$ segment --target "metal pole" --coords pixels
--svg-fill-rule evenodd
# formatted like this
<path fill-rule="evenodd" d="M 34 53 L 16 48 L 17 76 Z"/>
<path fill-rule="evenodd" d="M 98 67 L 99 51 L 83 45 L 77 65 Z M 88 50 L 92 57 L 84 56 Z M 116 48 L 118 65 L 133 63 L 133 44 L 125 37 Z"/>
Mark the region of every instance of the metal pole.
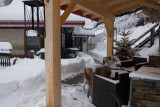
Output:
<path fill-rule="evenodd" d="M 31 7 L 32 13 L 32 30 L 34 30 L 34 9 L 35 8 Z"/>
<path fill-rule="evenodd" d="M 26 58 L 27 56 L 27 42 L 26 29 L 26 4 L 24 2 L 24 51 Z"/>
<path fill-rule="evenodd" d="M 37 5 L 37 30 L 38 36 L 37 34 L 38 38 L 40 36 L 39 31 L 39 7 Z"/>
<path fill-rule="evenodd" d="M 159 53 L 160 51 L 160 25 L 159 27 L 158 33 L 159 37 Z"/>
<path fill-rule="evenodd" d="M 153 40 L 154 32 L 152 28 L 151 32 L 150 45 L 151 48 L 153 44 Z"/>

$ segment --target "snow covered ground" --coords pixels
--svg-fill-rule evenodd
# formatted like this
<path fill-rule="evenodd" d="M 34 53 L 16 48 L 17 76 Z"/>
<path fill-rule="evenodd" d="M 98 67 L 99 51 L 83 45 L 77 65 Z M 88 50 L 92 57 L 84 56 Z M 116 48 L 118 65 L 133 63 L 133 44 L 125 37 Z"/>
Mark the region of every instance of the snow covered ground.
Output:
<path fill-rule="evenodd" d="M 3 107 L 22 107 L 23 104 L 23 107 L 45 107 L 46 103 L 45 90 L 45 71 L 44 73 L 45 65 L 45 61 L 36 57 L 37 58 L 31 59 L 26 58 L 22 59 L 18 58 L 16 64 L 9 67 L 1 67 L 0 70 L 0 106 Z M 62 107 L 75 107 L 76 104 L 76 107 L 95 107 L 91 104 L 91 100 L 87 97 L 86 93 L 82 89 L 82 85 L 84 84 L 80 83 L 75 85 L 71 84 L 66 84 L 62 83 Z M 93 58 L 80 52 L 78 57 L 74 59 L 62 59 L 61 62 L 62 74 L 61 76 L 62 80 L 73 77 L 74 76 L 80 73 L 82 73 L 85 66 L 91 64 L 95 64 Z"/>

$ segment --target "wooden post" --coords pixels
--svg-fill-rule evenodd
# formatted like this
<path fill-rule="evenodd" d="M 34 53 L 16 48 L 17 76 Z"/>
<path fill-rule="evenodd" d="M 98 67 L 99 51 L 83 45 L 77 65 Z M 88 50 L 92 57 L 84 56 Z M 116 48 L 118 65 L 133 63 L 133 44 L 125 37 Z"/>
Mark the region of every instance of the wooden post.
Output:
<path fill-rule="evenodd" d="M 48 0 L 50 1 L 46 1 L 45 6 L 46 27 L 46 31 L 45 46 L 45 66 L 46 78 L 45 76 L 46 82 L 46 107 L 61 107 L 61 44 L 60 27 L 60 0 Z"/>
<path fill-rule="evenodd" d="M 90 37 L 87 37 L 86 42 L 86 52 L 88 52 L 88 38 Z"/>
<path fill-rule="evenodd" d="M 114 21 L 112 20 L 104 19 L 104 21 L 107 33 L 107 56 L 112 56 L 113 54 L 113 44 L 114 30 Z"/>

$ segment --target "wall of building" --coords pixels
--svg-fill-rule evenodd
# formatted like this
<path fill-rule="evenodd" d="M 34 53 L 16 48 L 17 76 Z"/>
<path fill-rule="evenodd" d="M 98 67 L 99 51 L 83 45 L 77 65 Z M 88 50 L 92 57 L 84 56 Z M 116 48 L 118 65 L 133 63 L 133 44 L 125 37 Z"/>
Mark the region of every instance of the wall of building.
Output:
<path fill-rule="evenodd" d="M 134 80 L 132 86 L 133 87 L 132 90 L 132 107 L 159 107 L 160 105 L 160 82 L 152 82 L 142 81 L 138 81 Z"/>
<path fill-rule="evenodd" d="M 0 29 L 0 42 L 10 42 L 11 43 L 13 48 L 12 55 L 24 55 L 24 29 L 15 29 L 9 28 L 11 29 L 6 29 L 2 28 L 4 29 Z"/>

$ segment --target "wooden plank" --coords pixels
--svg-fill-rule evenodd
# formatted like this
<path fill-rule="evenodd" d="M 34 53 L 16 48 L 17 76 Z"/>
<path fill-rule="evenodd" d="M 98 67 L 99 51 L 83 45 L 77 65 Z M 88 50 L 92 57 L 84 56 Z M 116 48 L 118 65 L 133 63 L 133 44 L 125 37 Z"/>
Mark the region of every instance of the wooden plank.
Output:
<path fill-rule="evenodd" d="M 117 15 L 118 15 L 131 11 L 135 10 L 141 7 L 141 5 L 136 5 L 122 10 L 120 10 L 116 12 L 112 14 Z"/>
<path fill-rule="evenodd" d="M 137 2 L 143 4 L 141 5 L 145 6 L 159 10 L 160 10 L 160 6 L 155 4 L 153 4 L 149 2 L 147 2 L 143 0 L 136 0 Z"/>
<path fill-rule="evenodd" d="M 69 0 L 71 1 L 83 8 L 83 9 L 88 11 L 88 12 L 93 14 L 99 16 L 107 18 L 111 20 L 115 20 L 115 16 L 106 10 L 103 9 L 98 7 L 93 3 L 88 1 L 89 0 Z"/>
<path fill-rule="evenodd" d="M 72 12 L 82 9 L 80 7 L 76 5 Z"/>
<path fill-rule="evenodd" d="M 58 0 L 49 0 L 49 3 L 45 2 L 45 8 L 46 26 L 46 30 L 45 47 L 45 66 L 46 78 L 45 76 L 46 82 L 46 107 L 61 107 L 61 44 L 60 27 L 60 1 Z"/>
<path fill-rule="evenodd" d="M 88 11 L 83 11 L 83 16 L 90 14 Z"/>
<path fill-rule="evenodd" d="M 130 2 L 128 2 L 113 8 L 112 10 L 111 8 L 111 12 L 114 13 L 118 11 L 122 10 L 128 7 L 131 7 L 140 3 L 133 1 Z"/>
<path fill-rule="evenodd" d="M 66 0 L 60 0 L 61 2 L 60 1 L 60 6 L 67 4 L 68 4 L 68 1 Z"/>
<path fill-rule="evenodd" d="M 62 26 L 70 14 L 73 10 L 75 7 L 77 5 L 71 2 L 67 8 L 61 16 L 61 22 L 60 20 L 61 26 Z"/>
<path fill-rule="evenodd" d="M 107 56 L 112 56 L 113 54 L 113 44 L 114 30 L 114 21 L 106 19 L 104 19 L 104 23 L 106 28 L 107 34 Z"/>
<path fill-rule="evenodd" d="M 124 0 L 109 0 L 111 1 L 106 1 L 106 2 L 101 4 L 100 7 L 107 7 L 107 8 L 112 6 L 113 5 L 118 4 L 124 1 Z M 126 1 L 128 0 L 125 0 Z"/>

